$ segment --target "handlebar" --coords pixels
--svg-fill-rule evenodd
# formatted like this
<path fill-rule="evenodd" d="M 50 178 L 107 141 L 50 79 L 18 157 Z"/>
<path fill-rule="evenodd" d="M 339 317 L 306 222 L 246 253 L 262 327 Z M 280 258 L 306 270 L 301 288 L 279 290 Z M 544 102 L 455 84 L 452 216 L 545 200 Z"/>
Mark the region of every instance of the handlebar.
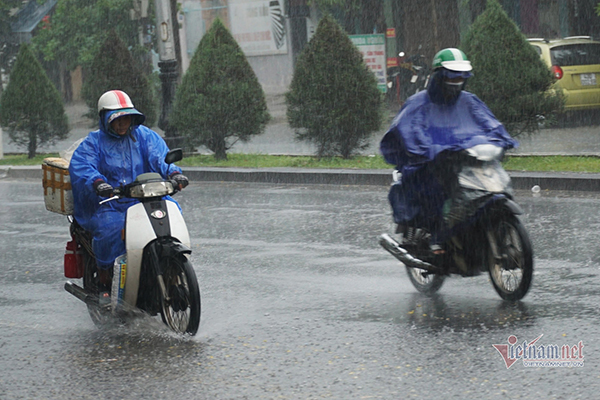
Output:
<path fill-rule="evenodd" d="M 121 198 L 123 194 L 124 188 L 122 185 L 121 187 L 117 187 L 113 188 L 113 196 L 109 198 L 107 198 L 99 202 L 99 205 Z"/>
<path fill-rule="evenodd" d="M 101 205 L 108 202 L 122 198 L 118 195 L 115 195 L 111 197 L 103 200 L 99 202 L 99 205 Z"/>

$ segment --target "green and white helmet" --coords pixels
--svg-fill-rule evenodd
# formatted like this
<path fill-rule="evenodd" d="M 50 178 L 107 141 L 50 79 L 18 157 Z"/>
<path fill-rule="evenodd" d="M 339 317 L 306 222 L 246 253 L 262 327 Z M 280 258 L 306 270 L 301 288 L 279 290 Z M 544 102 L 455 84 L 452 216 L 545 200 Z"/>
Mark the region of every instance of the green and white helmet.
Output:
<path fill-rule="evenodd" d="M 459 72 L 468 72 L 472 70 L 471 62 L 467 58 L 464 52 L 456 48 L 447 48 L 438 52 L 434 57 L 432 65 L 432 69 L 435 70 L 442 67 L 452 71 Z"/>

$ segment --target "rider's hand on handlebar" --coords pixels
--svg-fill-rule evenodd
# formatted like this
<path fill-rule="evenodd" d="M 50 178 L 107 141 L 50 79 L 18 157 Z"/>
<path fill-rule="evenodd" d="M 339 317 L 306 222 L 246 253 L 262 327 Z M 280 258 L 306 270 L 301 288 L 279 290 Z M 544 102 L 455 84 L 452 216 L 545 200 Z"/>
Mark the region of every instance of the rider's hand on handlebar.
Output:
<path fill-rule="evenodd" d="M 100 197 L 109 197 L 113 196 L 114 190 L 114 189 L 111 185 L 100 179 L 99 179 L 95 181 L 93 185 L 96 192 Z"/>
<path fill-rule="evenodd" d="M 188 186 L 189 182 L 188 178 L 184 175 L 178 172 L 171 175 L 171 179 L 175 181 L 177 184 L 179 190 L 181 190 L 187 186 Z"/>

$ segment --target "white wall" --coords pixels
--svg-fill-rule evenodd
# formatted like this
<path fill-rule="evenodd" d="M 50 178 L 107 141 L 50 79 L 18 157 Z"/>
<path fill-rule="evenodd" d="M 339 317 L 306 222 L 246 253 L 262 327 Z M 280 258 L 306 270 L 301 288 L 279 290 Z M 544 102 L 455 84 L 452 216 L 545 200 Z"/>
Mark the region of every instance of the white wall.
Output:
<path fill-rule="evenodd" d="M 291 47 L 289 22 L 286 17 L 285 21 L 286 31 L 284 49 L 288 49 L 284 54 L 281 50 L 272 52 L 274 54 L 258 55 L 247 54 L 247 59 L 266 93 L 282 93 L 287 90 L 293 76 L 293 58 Z M 182 66 L 185 73 L 196 47 L 205 33 L 207 28 L 203 19 L 202 10 L 202 5 L 199 0 L 184 0 L 182 6 L 182 11 L 177 18 L 181 25 L 180 33 L 182 56 Z M 253 0 L 233 0 L 230 4 L 251 3 Z M 232 9 L 228 7 L 224 15 L 228 15 Z M 232 33 L 239 29 L 231 27 Z M 252 23 L 248 23 L 249 29 L 253 28 Z M 232 19 L 228 17 L 228 23 L 232 23 Z M 230 2 L 221 2 L 221 6 Z"/>

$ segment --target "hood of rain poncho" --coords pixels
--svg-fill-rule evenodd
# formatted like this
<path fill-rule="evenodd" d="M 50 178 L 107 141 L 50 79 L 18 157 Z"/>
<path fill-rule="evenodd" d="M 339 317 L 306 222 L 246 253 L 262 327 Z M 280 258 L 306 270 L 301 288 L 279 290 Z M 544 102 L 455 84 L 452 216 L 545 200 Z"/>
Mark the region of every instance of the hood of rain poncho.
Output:
<path fill-rule="evenodd" d="M 407 165 L 424 164 L 432 161 L 441 153 L 447 151 L 458 151 L 466 149 L 478 144 L 493 144 L 505 149 L 516 148 L 519 144 L 508 133 L 504 127 L 495 117 L 489 108 L 474 94 L 463 91 L 453 105 L 433 103 L 428 89 L 410 97 L 401 109 L 380 143 L 380 151 L 387 162 L 400 168 Z"/>
<path fill-rule="evenodd" d="M 131 125 L 128 131 L 130 131 L 136 127 L 143 124 L 145 120 L 145 115 L 140 112 L 134 108 L 126 108 L 124 109 L 112 110 L 106 111 L 100 115 L 100 120 L 99 125 L 101 130 L 111 135 L 117 137 L 121 137 L 110 127 L 110 123 L 116 119 L 128 115 L 132 117 Z"/>

